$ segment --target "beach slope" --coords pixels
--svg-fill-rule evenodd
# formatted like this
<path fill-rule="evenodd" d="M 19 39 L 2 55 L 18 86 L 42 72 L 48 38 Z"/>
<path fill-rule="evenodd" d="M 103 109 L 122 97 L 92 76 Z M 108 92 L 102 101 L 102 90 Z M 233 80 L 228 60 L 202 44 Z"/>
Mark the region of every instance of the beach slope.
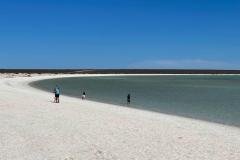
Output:
<path fill-rule="evenodd" d="M 123 107 L 101 103 L 80 100 L 80 99 L 62 96 L 59 104 L 53 103 L 53 94 L 38 90 L 29 86 L 28 83 L 37 80 L 58 77 L 63 77 L 63 75 L 49 76 L 44 76 L 0 78 L 0 159 L 7 160 L 102 160 L 194 160 L 239 160 L 240 154 L 240 129 L 233 127 L 175 116 Z"/>

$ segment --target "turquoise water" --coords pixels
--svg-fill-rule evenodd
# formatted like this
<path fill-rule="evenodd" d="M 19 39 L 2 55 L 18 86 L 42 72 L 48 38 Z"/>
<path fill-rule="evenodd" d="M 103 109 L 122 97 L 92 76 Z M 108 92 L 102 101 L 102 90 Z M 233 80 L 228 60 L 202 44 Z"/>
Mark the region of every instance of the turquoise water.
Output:
<path fill-rule="evenodd" d="M 174 115 L 214 122 L 240 127 L 240 76 L 214 76 L 186 75 L 171 75 L 169 76 L 165 75 L 163 76 L 124 76 L 94 77 L 62 78 L 60 79 L 44 80 L 32 83 L 32 86 L 51 92 L 56 84 L 59 85 L 63 94 L 80 98 L 83 91 L 85 91 L 87 95 L 87 99 L 102 102 L 127 106 L 126 101 L 127 94 L 131 93 L 131 103 L 128 107 L 143 109 Z"/>

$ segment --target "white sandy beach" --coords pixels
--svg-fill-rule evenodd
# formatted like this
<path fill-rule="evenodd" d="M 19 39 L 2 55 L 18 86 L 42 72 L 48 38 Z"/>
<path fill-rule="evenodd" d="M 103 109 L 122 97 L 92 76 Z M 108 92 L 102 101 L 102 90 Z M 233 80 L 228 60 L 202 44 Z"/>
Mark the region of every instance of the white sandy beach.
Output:
<path fill-rule="evenodd" d="M 13 76 L 7 75 L 1 75 L 0 82 L 0 160 L 101 160 L 240 160 L 240 129 L 234 127 L 180 117 L 112 105 L 82 100 L 65 96 L 60 97 L 60 104 L 52 103 L 54 95 L 28 86 L 28 83 L 37 80 L 56 77 L 63 77 L 63 75 L 36 75 L 32 77 Z"/>

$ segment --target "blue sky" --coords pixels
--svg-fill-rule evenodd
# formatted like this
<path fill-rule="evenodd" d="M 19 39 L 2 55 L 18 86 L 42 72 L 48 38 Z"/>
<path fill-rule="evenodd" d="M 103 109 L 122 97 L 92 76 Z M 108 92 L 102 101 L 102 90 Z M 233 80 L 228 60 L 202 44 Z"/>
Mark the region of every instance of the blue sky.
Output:
<path fill-rule="evenodd" d="M 36 0 L 32 1 L 28 0 L 15 0 L 0 1 L 0 68 L 171 68 L 236 69 L 240 69 L 240 1 L 236 0 L 172 0 L 167 1 L 141 0 L 88 0 L 82 1 L 78 0 Z"/>

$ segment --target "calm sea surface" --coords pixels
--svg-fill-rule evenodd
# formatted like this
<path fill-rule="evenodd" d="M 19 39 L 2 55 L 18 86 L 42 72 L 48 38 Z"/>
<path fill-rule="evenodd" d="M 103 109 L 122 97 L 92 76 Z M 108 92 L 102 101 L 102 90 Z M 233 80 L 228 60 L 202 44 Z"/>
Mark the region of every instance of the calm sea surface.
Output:
<path fill-rule="evenodd" d="M 233 76 L 229 75 L 225 76 L 221 76 L 179 75 L 171 75 L 169 76 L 166 75 L 162 76 L 119 76 L 97 77 L 65 78 L 48 80 L 44 80 L 32 83 L 31 85 L 38 88 L 51 92 L 57 83 L 60 87 L 62 94 L 80 98 L 83 91 L 85 91 L 88 99 L 90 100 L 114 104 L 126 106 L 127 94 L 130 93 L 132 102 L 128 107 L 143 109 L 174 115 L 220 123 L 240 127 L 240 76 Z"/>

